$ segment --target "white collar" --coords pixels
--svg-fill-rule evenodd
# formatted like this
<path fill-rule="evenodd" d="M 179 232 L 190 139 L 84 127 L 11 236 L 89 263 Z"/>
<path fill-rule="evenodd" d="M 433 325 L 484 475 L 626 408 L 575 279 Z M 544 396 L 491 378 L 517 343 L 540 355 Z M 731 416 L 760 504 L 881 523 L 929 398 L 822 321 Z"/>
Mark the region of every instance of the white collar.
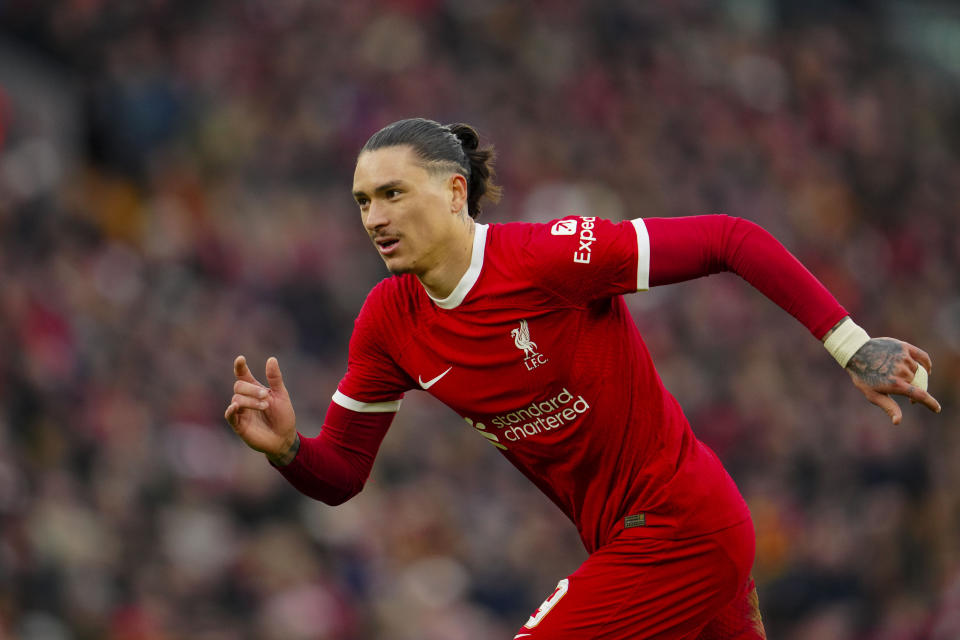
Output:
<path fill-rule="evenodd" d="M 446 298 L 438 299 L 426 292 L 436 305 L 444 309 L 453 309 L 461 304 L 479 278 L 483 264 L 486 237 L 488 225 L 484 224 L 476 224 L 474 233 L 471 263 L 452 292 Z"/>

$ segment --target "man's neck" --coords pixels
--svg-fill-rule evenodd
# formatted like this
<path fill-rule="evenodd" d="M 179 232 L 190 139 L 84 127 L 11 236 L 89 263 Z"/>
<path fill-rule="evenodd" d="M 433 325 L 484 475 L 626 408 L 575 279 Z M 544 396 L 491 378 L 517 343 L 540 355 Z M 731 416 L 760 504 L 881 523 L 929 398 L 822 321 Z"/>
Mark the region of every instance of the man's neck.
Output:
<path fill-rule="evenodd" d="M 429 295 L 434 299 L 442 300 L 448 297 L 454 290 L 469 268 L 472 260 L 474 237 L 476 230 L 476 225 L 472 218 L 467 217 L 462 227 L 458 226 L 454 232 L 452 241 L 444 251 L 444 255 L 439 259 L 435 267 L 422 274 L 418 274 L 418 278 Z"/>

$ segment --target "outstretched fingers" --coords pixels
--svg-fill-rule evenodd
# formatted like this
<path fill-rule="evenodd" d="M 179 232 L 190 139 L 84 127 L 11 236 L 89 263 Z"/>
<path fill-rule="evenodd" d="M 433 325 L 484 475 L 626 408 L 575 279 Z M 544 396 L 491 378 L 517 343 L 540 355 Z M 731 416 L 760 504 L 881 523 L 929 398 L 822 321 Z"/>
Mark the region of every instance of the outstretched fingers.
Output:
<path fill-rule="evenodd" d="M 242 380 L 259 385 L 260 384 L 255 378 L 249 368 L 244 355 L 240 355 L 235 359 L 234 366 L 234 372 L 235 376 L 238 380 Z"/>
<path fill-rule="evenodd" d="M 234 360 L 234 372 L 236 379 L 234 385 L 234 395 L 225 411 L 224 416 L 228 423 L 236 430 L 240 423 L 240 414 L 243 409 L 263 410 L 268 407 L 267 397 L 268 389 L 258 382 L 251 372 L 244 356 L 240 355 Z"/>
<path fill-rule="evenodd" d="M 891 393 L 902 395 L 907 397 L 913 402 L 922 404 L 935 413 L 941 412 L 941 405 L 929 392 L 901 379 L 897 381 Z"/>
<path fill-rule="evenodd" d="M 266 376 L 271 390 L 279 393 L 284 390 L 283 377 L 276 357 L 269 357 L 266 363 Z"/>
<path fill-rule="evenodd" d="M 866 389 L 864 393 L 868 401 L 881 408 L 890 418 L 894 425 L 899 425 L 902 420 L 902 411 L 896 401 L 888 394 Z"/>
<path fill-rule="evenodd" d="M 903 345 L 907 355 L 900 363 L 906 365 L 907 370 L 894 381 L 893 386 L 888 392 L 908 397 L 912 403 L 919 403 L 936 413 L 941 412 L 941 404 L 926 390 L 914 385 L 915 376 L 919 367 L 923 367 L 929 375 L 932 370 L 932 362 L 928 353 L 912 344 L 904 342 Z"/>
<path fill-rule="evenodd" d="M 237 415 L 239 408 L 235 403 L 231 403 L 225 411 L 224 417 L 231 426 L 235 426 L 237 419 Z"/>
<path fill-rule="evenodd" d="M 928 392 L 905 381 L 901 378 L 890 385 L 877 389 L 864 385 L 861 389 L 868 401 L 878 406 L 890 417 L 893 424 L 898 425 L 902 420 L 902 411 L 898 404 L 891 396 L 900 395 L 910 398 L 911 402 L 919 403 L 936 413 L 941 412 L 941 407 L 937 400 Z"/>
<path fill-rule="evenodd" d="M 239 434 L 240 430 L 241 420 L 240 420 L 242 408 L 238 403 L 232 401 L 225 411 L 224 416 L 229 425 Z"/>
<path fill-rule="evenodd" d="M 244 395 L 260 399 L 266 398 L 268 394 L 267 388 L 257 383 L 249 382 L 245 380 L 237 380 L 234 385 L 234 393 L 240 395 Z"/>
<path fill-rule="evenodd" d="M 908 343 L 905 343 L 908 353 L 920 366 L 924 366 L 928 373 L 932 373 L 932 360 L 926 351 Z"/>
<path fill-rule="evenodd" d="M 231 400 L 231 404 L 236 404 L 238 407 L 255 410 L 265 410 L 268 406 L 268 402 L 266 399 L 254 396 L 242 394 L 234 394 Z"/>

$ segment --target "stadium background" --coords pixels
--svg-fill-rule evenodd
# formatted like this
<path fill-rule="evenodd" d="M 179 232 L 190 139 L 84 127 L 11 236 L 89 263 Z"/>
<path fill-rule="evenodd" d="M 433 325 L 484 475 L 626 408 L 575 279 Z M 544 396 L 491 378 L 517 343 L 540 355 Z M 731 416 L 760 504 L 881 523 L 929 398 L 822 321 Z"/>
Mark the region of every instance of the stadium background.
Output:
<path fill-rule="evenodd" d="M 720 454 L 750 503 L 759 535 L 756 576 L 770 638 L 944 640 L 960 638 L 960 385 L 960 9 L 951 2 L 803 2 L 752 0 L 653 2 L 397 0 L 393 2 L 108 0 L 0 1 L 0 638 L 33 640 L 312 639 L 444 640 L 506 638 L 584 556 L 572 526 L 479 436 L 425 394 L 409 393 L 361 496 L 335 510 L 301 497 L 231 433 L 221 416 L 230 395 L 232 358 L 242 351 L 259 370 L 268 354 L 280 356 L 304 433 L 314 435 L 343 368 L 352 318 L 384 268 L 363 232 L 349 192 L 355 152 L 370 133 L 392 120 L 413 115 L 473 123 L 497 148 L 505 201 L 484 214 L 483 221 L 538 220 L 576 212 L 613 218 L 725 212 L 765 225 L 809 266 L 872 334 L 900 336 L 929 350 L 936 362 L 930 388 L 945 407 L 940 417 L 907 405 L 903 425 L 893 429 L 800 325 L 732 275 L 720 275 L 631 297 L 630 304 L 664 380 L 684 407 L 697 433 Z"/>

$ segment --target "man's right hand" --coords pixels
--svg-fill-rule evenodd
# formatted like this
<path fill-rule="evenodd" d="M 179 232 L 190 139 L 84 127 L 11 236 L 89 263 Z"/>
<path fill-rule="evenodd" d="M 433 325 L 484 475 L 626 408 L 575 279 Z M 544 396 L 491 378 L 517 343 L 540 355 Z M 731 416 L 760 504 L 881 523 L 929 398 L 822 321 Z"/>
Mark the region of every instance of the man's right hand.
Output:
<path fill-rule="evenodd" d="M 289 395 L 284 385 L 277 358 L 272 357 L 267 360 L 265 371 L 269 386 L 264 386 L 254 378 L 243 355 L 237 357 L 234 363 L 235 384 L 233 397 L 225 413 L 225 418 L 233 429 L 249 447 L 266 455 L 270 461 L 279 466 L 289 464 L 294 458 L 299 447 L 299 437 L 296 430 L 296 418 Z"/>

